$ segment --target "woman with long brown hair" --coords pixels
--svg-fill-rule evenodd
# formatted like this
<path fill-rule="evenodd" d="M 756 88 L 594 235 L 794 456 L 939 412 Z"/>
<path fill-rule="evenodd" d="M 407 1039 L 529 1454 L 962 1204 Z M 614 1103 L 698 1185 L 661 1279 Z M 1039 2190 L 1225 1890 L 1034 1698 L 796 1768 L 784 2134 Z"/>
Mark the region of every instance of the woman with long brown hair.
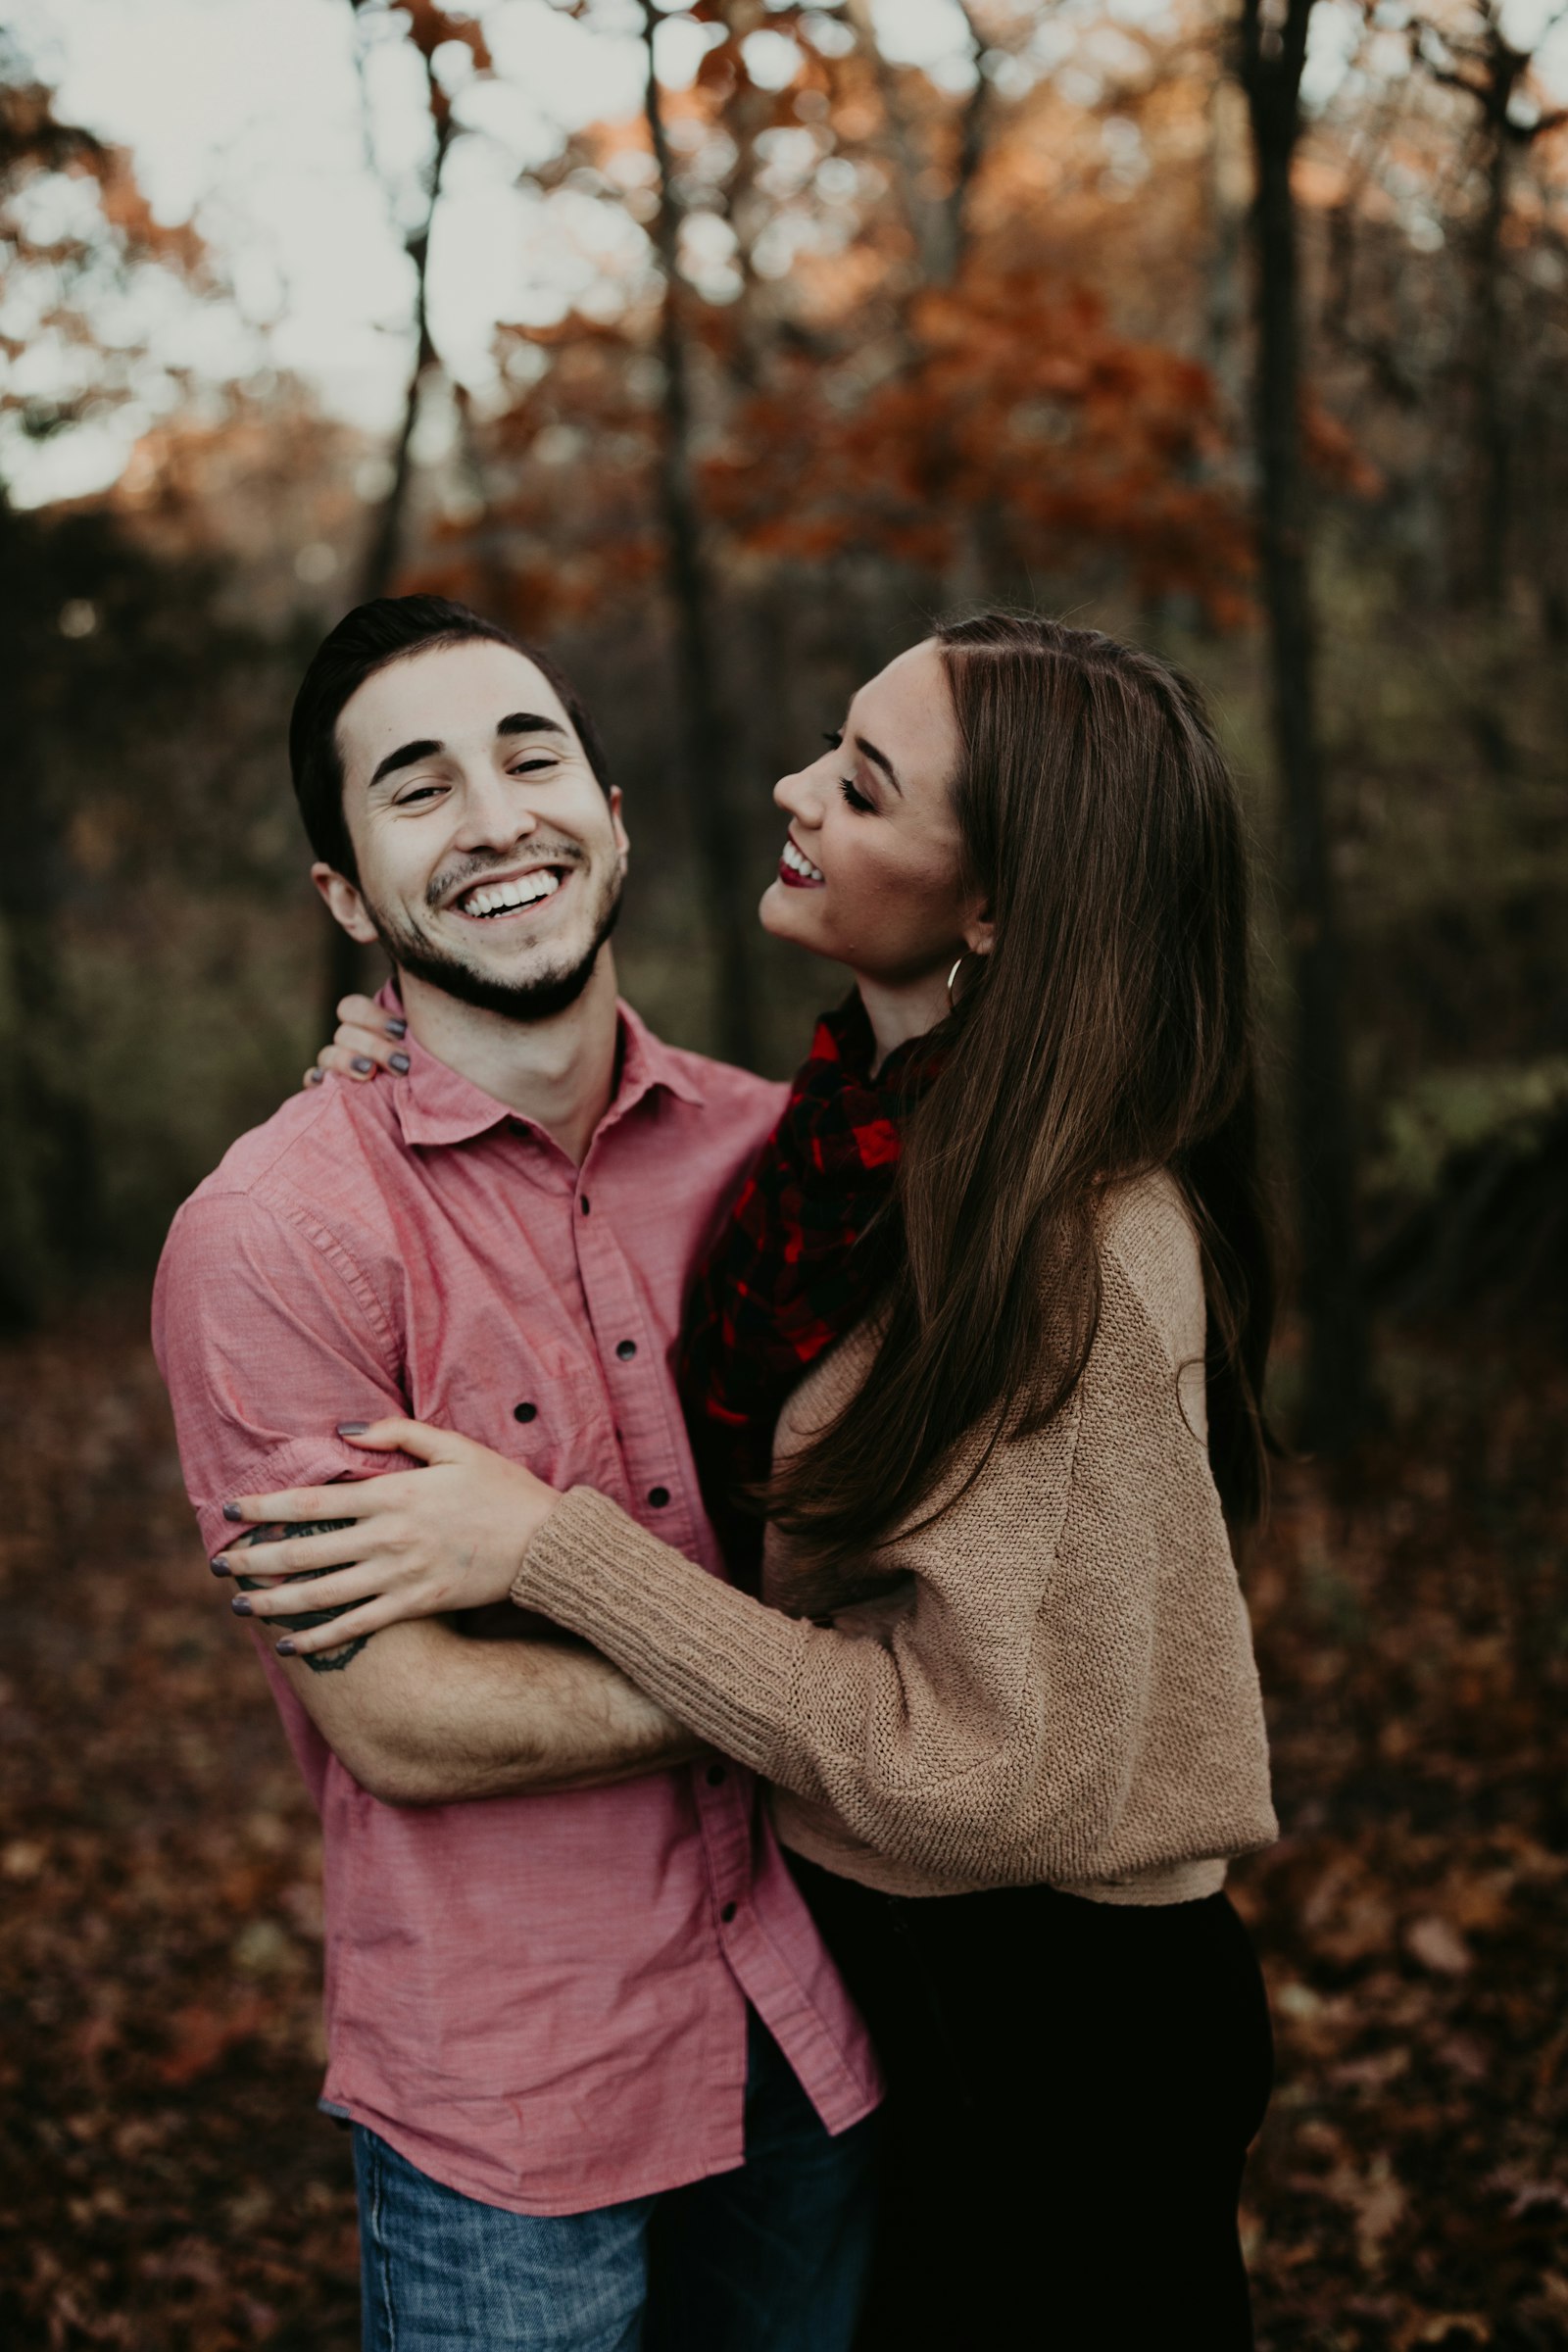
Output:
<path fill-rule="evenodd" d="M 863 687 L 826 754 L 776 788 L 790 835 L 762 914 L 768 928 L 851 968 L 857 993 L 822 1024 L 782 1117 L 694 1292 L 682 1384 L 705 1486 L 755 1584 L 726 1588 L 588 1489 L 561 1496 L 518 1465 L 419 1423 L 382 1422 L 362 1439 L 435 1465 L 322 1495 L 256 1498 L 245 1516 L 358 1514 L 348 1531 L 290 1546 L 289 1568 L 328 1569 L 312 1601 L 356 1605 L 294 1649 L 332 1645 L 400 1617 L 511 1596 L 591 1641 L 671 1712 L 772 1784 L 778 1832 L 877 2040 L 890 2081 L 887 2247 L 872 2323 L 877 2344 L 1146 2346 L 1174 2334 L 1217 2352 L 1251 2341 L 1236 2212 L 1243 2163 L 1267 2098 L 1270 2041 L 1259 1973 L 1223 1885 L 1227 1861 L 1275 1836 L 1258 1686 L 1228 1536 L 1257 1517 L 1265 1468 L 1259 1395 L 1273 1307 L 1256 1163 L 1243 830 L 1233 786 L 1195 691 L 1150 655 L 1038 617 L 992 614 L 941 627 Z"/>

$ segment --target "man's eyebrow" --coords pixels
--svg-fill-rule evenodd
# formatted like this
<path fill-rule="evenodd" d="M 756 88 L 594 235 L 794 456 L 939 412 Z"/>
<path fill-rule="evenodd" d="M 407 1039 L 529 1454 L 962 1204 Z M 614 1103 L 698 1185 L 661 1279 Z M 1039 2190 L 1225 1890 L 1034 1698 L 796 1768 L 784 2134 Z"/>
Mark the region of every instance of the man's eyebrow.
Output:
<path fill-rule="evenodd" d="M 445 747 L 438 740 L 422 739 L 408 743 L 389 754 L 377 765 L 369 781 L 371 789 L 388 775 L 441 753 Z"/>
<path fill-rule="evenodd" d="M 568 730 L 558 721 L 540 713 L 514 712 L 504 717 L 498 722 L 496 732 L 500 738 L 547 732 L 565 737 Z"/>
<path fill-rule="evenodd" d="M 903 798 L 902 785 L 892 762 L 888 756 L 862 736 L 857 735 L 854 739 L 856 749 L 866 758 L 883 770 L 893 787 Z"/>

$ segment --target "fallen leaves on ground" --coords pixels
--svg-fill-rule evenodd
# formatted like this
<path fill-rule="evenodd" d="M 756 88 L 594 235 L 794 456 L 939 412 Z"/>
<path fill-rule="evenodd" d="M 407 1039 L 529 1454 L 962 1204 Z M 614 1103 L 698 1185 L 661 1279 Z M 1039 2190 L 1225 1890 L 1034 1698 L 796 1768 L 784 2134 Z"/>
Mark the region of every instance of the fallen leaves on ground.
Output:
<path fill-rule="evenodd" d="M 1568 2344 L 1568 1715 L 1567 1379 L 1551 1366 L 1501 1365 L 1434 1342 L 1393 1421 L 1342 1488 L 1307 1465 L 1284 1471 L 1271 1531 L 1247 1572 L 1273 1732 L 1283 1840 L 1233 1879 L 1269 1973 L 1279 2051 L 1279 2090 L 1249 2175 L 1246 2220 L 1262 2352 L 1393 2352 L 1486 2345 L 1512 2352 Z M 314 2108 L 320 2076 L 318 1838 L 247 1640 L 208 1579 L 183 1497 L 140 1298 L 122 1298 L 0 1353 L 8 1475 L 0 1553 L 0 2339 L 31 2352 L 104 2345 L 135 2352 L 352 2352 L 358 2340 L 353 2193 L 347 2138 Z"/>
<path fill-rule="evenodd" d="M 135 1298 L 0 1351 L 0 1406 L 7 1430 L 6 1507 L 0 1541 L 0 2341 L 27 2352 L 104 2345 L 139 2352 L 349 2352 L 358 2343 L 354 2205 L 348 2137 L 315 2109 L 320 2077 L 318 1832 L 247 1639 L 211 1586 L 183 1494 L 160 1383 L 145 1345 L 145 1303 Z"/>
<path fill-rule="evenodd" d="M 1568 2017 L 1564 1996 L 1568 1913 L 1568 1380 L 1557 1365 L 1488 1358 L 1457 1339 L 1434 1342 L 1402 1367 L 1404 1399 L 1344 1482 L 1298 1464 L 1283 1473 L 1270 1532 L 1247 1575 L 1269 1711 L 1283 1840 L 1233 1874 L 1233 1892 L 1257 1936 L 1269 1975 L 1278 2049 L 1277 2096 L 1250 2169 L 1246 2197 L 1260 2343 L 1273 2352 L 1405 2352 L 1406 2346 L 1486 2344 L 1509 2352 L 1568 2344 Z"/>

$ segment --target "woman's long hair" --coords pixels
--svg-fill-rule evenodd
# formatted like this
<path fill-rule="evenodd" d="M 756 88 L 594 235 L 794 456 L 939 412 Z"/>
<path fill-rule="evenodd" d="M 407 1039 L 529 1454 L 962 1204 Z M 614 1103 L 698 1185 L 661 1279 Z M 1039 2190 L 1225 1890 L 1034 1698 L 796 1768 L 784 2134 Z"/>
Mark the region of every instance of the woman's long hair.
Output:
<path fill-rule="evenodd" d="M 936 630 L 963 747 L 953 790 L 968 873 L 996 922 L 993 954 L 964 963 L 943 1069 L 909 1123 L 893 1207 L 862 1243 L 883 1264 L 875 1365 L 849 1405 L 797 1455 L 769 1492 L 768 1510 L 822 1562 L 863 1557 L 923 1510 L 969 1432 L 984 1436 L 971 1477 L 997 1443 L 1042 1429 L 1068 1402 L 1090 1356 L 1101 1313 L 1097 1210 L 1112 1185 L 1166 1168 L 1184 1192 L 1200 1240 L 1207 1294 L 1210 1463 L 1233 1526 L 1256 1519 L 1265 1494 L 1265 1439 L 1259 1400 L 1275 1302 L 1258 1167 L 1244 828 L 1235 788 L 1195 686 L 1155 659 L 1099 634 L 1036 616 L 989 613 Z"/>

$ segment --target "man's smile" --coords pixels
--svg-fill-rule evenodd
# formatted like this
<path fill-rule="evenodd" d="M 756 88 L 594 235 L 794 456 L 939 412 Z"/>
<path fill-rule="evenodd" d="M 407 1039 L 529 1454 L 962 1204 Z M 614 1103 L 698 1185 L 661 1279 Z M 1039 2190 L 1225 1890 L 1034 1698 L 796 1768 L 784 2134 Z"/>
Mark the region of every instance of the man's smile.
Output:
<path fill-rule="evenodd" d="M 558 897 L 576 869 L 574 864 L 558 857 L 551 861 L 487 873 L 462 886 L 441 910 L 472 922 L 510 924 L 536 907 Z"/>

